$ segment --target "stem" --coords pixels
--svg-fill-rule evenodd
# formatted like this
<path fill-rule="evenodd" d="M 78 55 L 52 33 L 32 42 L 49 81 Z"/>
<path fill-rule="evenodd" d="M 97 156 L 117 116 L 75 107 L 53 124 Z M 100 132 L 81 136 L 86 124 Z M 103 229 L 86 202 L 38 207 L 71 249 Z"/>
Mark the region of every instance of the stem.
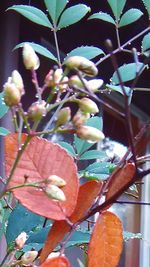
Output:
<path fill-rule="evenodd" d="M 57 28 L 55 23 L 54 26 L 53 30 L 55 43 L 57 55 L 58 63 L 59 63 L 59 67 L 61 67 L 61 63 L 60 56 L 59 48 L 57 34 Z"/>
<path fill-rule="evenodd" d="M 35 70 L 33 69 L 31 70 L 32 76 L 32 81 L 35 86 L 37 92 L 37 96 L 40 103 L 42 101 L 41 92 L 41 90 L 38 83 L 37 74 Z"/>
<path fill-rule="evenodd" d="M 113 51 L 113 54 L 115 54 L 123 50 L 123 48 L 130 44 L 141 36 L 143 35 L 150 30 L 150 26 L 147 27 L 147 28 L 142 31 L 141 32 L 130 39 L 118 48 Z M 96 66 L 100 64 L 107 59 L 110 58 L 111 54 L 107 54 L 106 56 L 97 61 Z"/>
<path fill-rule="evenodd" d="M 150 202 L 146 202 L 136 201 L 126 201 L 116 200 L 115 203 L 120 204 L 127 204 L 140 205 L 150 205 Z"/>
<path fill-rule="evenodd" d="M 120 41 L 120 37 L 119 34 L 118 23 L 116 26 L 116 34 L 118 46 L 119 51 L 121 47 Z"/>

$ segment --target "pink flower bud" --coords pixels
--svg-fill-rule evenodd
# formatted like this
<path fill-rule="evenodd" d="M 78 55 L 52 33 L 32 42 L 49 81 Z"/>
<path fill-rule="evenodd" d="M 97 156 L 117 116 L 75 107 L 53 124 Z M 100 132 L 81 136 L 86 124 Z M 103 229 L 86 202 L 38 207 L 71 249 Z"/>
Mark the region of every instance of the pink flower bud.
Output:
<path fill-rule="evenodd" d="M 82 125 L 90 118 L 90 114 L 88 113 L 84 113 L 80 110 L 78 110 L 76 114 L 74 116 L 72 120 L 73 125 L 77 128 Z"/>
<path fill-rule="evenodd" d="M 56 175 L 50 175 L 46 181 L 48 184 L 57 185 L 55 186 L 62 187 L 66 185 L 66 181 L 60 177 Z"/>
<path fill-rule="evenodd" d="M 31 70 L 31 69 L 35 70 L 39 68 L 40 64 L 39 59 L 34 50 L 28 43 L 26 43 L 23 48 L 23 61 L 26 68 L 27 69 Z"/>
<path fill-rule="evenodd" d="M 11 107 L 19 104 L 21 100 L 21 94 L 19 90 L 15 85 L 16 84 L 8 82 L 4 84 L 4 101 L 7 106 Z"/>
<path fill-rule="evenodd" d="M 99 111 L 99 110 L 95 102 L 88 98 L 85 97 L 80 100 L 79 101 L 79 106 L 80 110 L 86 113 L 98 113 Z"/>
<path fill-rule="evenodd" d="M 44 191 L 49 198 L 53 200 L 61 201 L 65 201 L 66 199 L 64 192 L 57 186 L 55 185 L 50 184 L 48 185 L 47 185 Z"/>
<path fill-rule="evenodd" d="M 38 256 L 38 252 L 36 251 L 27 251 L 29 252 L 25 252 L 21 258 L 21 261 L 23 265 L 27 265 L 33 263 L 33 262 L 36 258 Z"/>
<path fill-rule="evenodd" d="M 65 124 L 71 119 L 71 111 L 69 107 L 64 107 L 66 108 L 63 108 L 59 111 L 57 119 L 56 124 L 57 127 Z"/>
<path fill-rule="evenodd" d="M 17 88 L 20 92 L 21 95 L 25 94 L 24 93 L 24 87 L 23 80 L 20 74 L 17 70 L 14 70 L 12 73 L 12 83 L 14 83 Z"/>
<path fill-rule="evenodd" d="M 29 107 L 28 112 L 28 117 L 34 121 L 36 121 L 40 120 L 43 116 L 45 116 L 47 111 L 46 110 L 46 103 L 43 99 L 42 102 L 35 102 Z"/>
<path fill-rule="evenodd" d="M 22 249 L 27 239 L 27 234 L 24 232 L 23 232 L 19 235 L 18 236 L 15 240 L 15 244 L 18 249 Z"/>
<path fill-rule="evenodd" d="M 96 128 L 89 126 L 82 126 L 78 128 L 77 129 L 76 133 L 78 137 L 84 140 L 91 142 L 97 142 L 102 141 L 105 137 L 103 133 L 99 130 Z"/>
<path fill-rule="evenodd" d="M 73 57 L 69 57 L 64 63 L 68 69 L 76 69 L 82 72 L 88 76 L 92 76 L 92 77 L 97 75 L 98 74 L 98 70 L 94 63 L 93 62 L 89 60 L 84 57 L 80 56 L 71 56 Z"/>

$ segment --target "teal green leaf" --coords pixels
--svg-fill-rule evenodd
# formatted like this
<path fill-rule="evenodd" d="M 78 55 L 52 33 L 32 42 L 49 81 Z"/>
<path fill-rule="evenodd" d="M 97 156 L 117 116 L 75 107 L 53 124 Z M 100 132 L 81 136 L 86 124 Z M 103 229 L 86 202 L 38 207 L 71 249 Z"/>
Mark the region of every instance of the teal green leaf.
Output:
<path fill-rule="evenodd" d="M 120 74 L 122 82 L 125 82 L 135 79 L 137 74 L 137 73 L 141 72 L 140 73 L 145 69 L 146 65 L 143 65 L 145 64 L 139 62 L 138 64 L 134 63 L 125 64 L 118 68 L 118 70 Z M 119 84 L 119 80 L 118 77 L 117 72 L 114 72 L 114 73 L 111 79 L 111 82 L 115 85 Z"/>
<path fill-rule="evenodd" d="M 36 52 L 43 56 L 48 58 L 56 62 L 57 62 L 57 58 L 46 48 L 38 44 L 31 42 L 23 42 L 21 43 L 14 47 L 16 48 L 13 49 L 17 49 L 23 47 L 25 43 L 28 43 L 34 50 Z"/>
<path fill-rule="evenodd" d="M 150 18 L 150 0 L 142 0 L 148 13 L 148 14 Z"/>
<path fill-rule="evenodd" d="M 113 173 L 111 172 L 115 169 L 116 165 L 109 162 L 96 162 L 94 163 L 89 165 L 85 170 L 86 171 L 92 172 L 97 174 L 99 173 L 108 174 Z"/>
<path fill-rule="evenodd" d="M 56 25 L 57 23 L 58 19 L 60 15 L 64 9 L 68 1 L 66 0 L 44 0 L 46 6 L 48 10 L 50 16 L 52 20 Z"/>
<path fill-rule="evenodd" d="M 68 143 L 63 141 L 59 141 L 58 144 L 64 148 L 66 151 L 67 149 L 67 151 L 71 156 L 76 157 L 76 154 L 74 148 Z"/>
<path fill-rule="evenodd" d="M 85 171 L 87 172 L 83 172 L 85 173 L 81 176 L 89 180 L 95 180 L 100 181 L 105 180 L 110 176 L 107 174 L 99 173 L 101 174 L 97 173 L 95 173 L 89 172 Z"/>
<path fill-rule="evenodd" d="M 103 151 L 94 150 L 91 150 L 87 151 L 80 156 L 80 160 L 85 160 L 100 159 L 104 159 L 102 158 L 106 157 L 106 153 Z"/>
<path fill-rule="evenodd" d="M 150 54 L 147 52 L 150 52 L 150 51 L 147 50 L 150 50 L 150 33 L 146 34 L 148 35 L 145 35 L 142 41 L 142 53 L 144 54 L 148 54 L 146 53 Z"/>
<path fill-rule="evenodd" d="M 122 89 L 120 85 L 116 86 L 111 84 L 106 84 L 106 88 L 111 90 L 114 91 L 118 92 L 122 94 L 123 94 L 123 93 Z M 130 87 L 128 87 L 124 86 L 124 91 L 125 89 L 126 95 L 128 95 L 129 96 L 132 91 Z"/>
<path fill-rule="evenodd" d="M 87 150 L 95 144 L 91 143 L 90 143 L 79 138 L 75 135 L 74 139 L 74 143 L 76 150 L 78 154 L 79 155 L 80 155 L 86 151 Z M 94 116 L 96 117 L 93 117 L 88 120 L 86 124 L 87 126 L 91 126 L 96 128 L 102 131 L 103 126 L 103 122 L 102 117 Z"/>
<path fill-rule="evenodd" d="M 120 16 L 123 10 L 126 3 L 126 0 L 107 0 L 107 1 L 109 4 L 115 17 L 117 21 L 120 19 Z"/>
<path fill-rule="evenodd" d="M 79 21 L 89 12 L 90 12 L 90 8 L 87 6 L 83 4 L 79 4 L 74 6 L 73 6 L 66 9 L 62 14 L 60 18 L 60 20 L 58 24 L 58 28 L 60 29 L 66 27 L 67 27 Z"/>
<path fill-rule="evenodd" d="M 90 239 L 90 235 L 91 236 L 89 232 L 84 230 L 76 230 L 71 236 L 71 237 L 65 246 L 67 248 L 73 246 L 77 246 L 82 244 L 86 244 L 89 243 Z"/>
<path fill-rule="evenodd" d="M 9 218 L 8 225 L 6 231 L 6 239 L 8 244 L 15 240 L 15 239 L 22 231 L 26 232 L 28 235 L 30 231 L 33 231 L 41 227 L 42 224 L 43 226 L 44 218 L 33 213 L 28 210 L 21 205 L 19 203 L 12 212 Z"/>
<path fill-rule="evenodd" d="M 0 92 L 0 119 L 7 113 L 8 109 L 8 108 L 4 102 L 3 100 L 4 96 L 4 95 L 3 91 L 1 94 Z"/>
<path fill-rule="evenodd" d="M 130 24 L 138 20 L 143 14 L 139 9 L 137 9 L 133 8 L 129 10 L 123 14 L 119 23 L 119 26 L 120 28 Z"/>
<path fill-rule="evenodd" d="M 35 23 L 46 27 L 51 28 L 53 27 L 49 20 L 48 19 L 45 13 L 43 12 L 39 9 L 35 7 L 27 5 L 13 5 L 13 6 L 7 9 L 8 10 L 13 10 L 19 13 L 25 17 L 29 20 Z"/>
<path fill-rule="evenodd" d="M 0 128 L 0 134 L 1 136 L 5 136 L 9 134 L 11 132 L 5 128 L 1 127 Z"/>
<path fill-rule="evenodd" d="M 140 233 L 134 233 L 126 231 L 123 231 L 123 237 L 125 241 L 127 241 L 131 239 L 142 239 L 142 234 Z"/>
<path fill-rule="evenodd" d="M 103 55 L 105 54 L 103 50 L 97 47 L 91 46 L 80 46 L 82 47 L 78 47 L 74 49 L 68 53 L 66 59 L 65 57 L 65 61 L 68 57 L 75 56 L 82 56 L 90 60 L 98 56 L 103 54 Z"/>
<path fill-rule="evenodd" d="M 88 18 L 89 19 L 97 19 L 105 21 L 109 23 L 111 23 L 115 25 L 115 21 L 114 20 L 109 14 L 102 12 L 97 12 L 99 13 L 95 13 Z"/>

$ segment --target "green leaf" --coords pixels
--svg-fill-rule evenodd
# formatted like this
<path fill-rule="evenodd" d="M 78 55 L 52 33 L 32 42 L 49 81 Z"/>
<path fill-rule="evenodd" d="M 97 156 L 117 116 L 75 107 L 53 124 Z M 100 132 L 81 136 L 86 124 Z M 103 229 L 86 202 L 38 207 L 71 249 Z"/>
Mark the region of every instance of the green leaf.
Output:
<path fill-rule="evenodd" d="M 0 134 L 1 136 L 5 136 L 9 134 L 11 132 L 5 128 L 1 127 L 0 128 Z"/>
<path fill-rule="evenodd" d="M 126 3 L 126 0 L 107 0 L 107 1 L 109 4 L 115 17 L 117 21 L 120 19 L 120 16 L 123 10 Z"/>
<path fill-rule="evenodd" d="M 118 92 L 122 94 L 123 94 L 123 93 L 122 89 L 120 85 L 116 86 L 111 84 L 106 84 L 106 88 L 111 90 L 114 91 Z M 130 94 L 132 91 L 130 87 L 128 87 L 124 86 L 124 89 L 126 93 L 126 95 L 130 96 Z"/>
<path fill-rule="evenodd" d="M 28 210 L 21 205 L 19 203 L 12 212 L 9 218 L 8 225 L 6 231 L 6 239 L 8 244 L 15 240 L 15 239 L 20 233 L 24 231 L 25 232 L 28 234 L 29 234 L 29 232 L 34 230 L 43 225 L 44 219 L 44 218 L 33 213 Z"/>
<path fill-rule="evenodd" d="M 105 54 L 103 50 L 99 48 L 92 46 L 80 46 L 82 47 L 78 47 L 74 49 L 68 53 L 66 58 L 64 59 L 65 61 L 68 57 L 75 56 L 82 56 L 90 60 L 93 59 L 93 58 L 103 54 L 103 55 Z"/>
<path fill-rule="evenodd" d="M 129 10 L 123 14 L 119 23 L 119 26 L 120 28 L 130 24 L 138 20 L 143 14 L 139 9 L 137 9 L 133 8 Z"/>
<path fill-rule="evenodd" d="M 148 35 L 145 35 L 142 41 L 142 52 L 144 55 L 146 51 L 147 54 L 148 50 L 150 50 L 150 33 L 146 34 Z"/>
<path fill-rule="evenodd" d="M 38 44 L 31 42 L 23 42 L 21 43 L 14 47 L 16 48 L 13 49 L 17 49 L 23 47 L 25 43 L 28 43 L 34 50 L 36 52 L 43 56 L 48 58 L 56 62 L 57 62 L 57 58 L 46 48 Z"/>
<path fill-rule="evenodd" d="M 8 109 L 8 108 L 4 102 L 3 100 L 4 96 L 4 92 L 0 93 L 0 119 L 7 113 Z"/>
<path fill-rule="evenodd" d="M 91 236 L 89 232 L 84 230 L 76 230 L 71 236 L 71 237 L 67 243 L 65 247 L 68 248 L 66 247 L 76 246 L 78 245 L 85 244 L 89 243 L 90 239 L 90 235 Z"/>
<path fill-rule="evenodd" d="M 88 160 L 97 159 L 101 159 L 105 157 L 106 157 L 106 153 L 104 151 L 92 150 L 88 150 L 90 151 L 86 151 L 85 154 L 84 152 L 80 158 L 80 160 Z"/>
<path fill-rule="evenodd" d="M 63 148 L 67 150 L 67 151 L 71 156 L 76 157 L 76 154 L 73 147 L 68 143 L 63 141 L 59 141 L 58 144 L 63 147 Z"/>
<path fill-rule="evenodd" d="M 44 0 L 46 6 L 48 10 L 50 16 L 52 20 L 56 25 L 57 23 L 58 19 L 60 15 L 64 9 L 68 1 L 66 0 Z"/>
<path fill-rule="evenodd" d="M 138 64 L 134 63 L 125 64 L 118 68 L 118 70 L 120 74 L 122 82 L 126 82 L 132 80 L 136 78 L 137 74 L 140 70 L 140 73 L 145 69 L 146 65 L 143 65 L 145 64 L 139 62 Z M 119 85 L 119 81 L 118 77 L 117 72 L 114 72 L 113 77 L 112 75 L 111 81 L 112 83 L 117 85 L 118 83 Z"/>
<path fill-rule="evenodd" d="M 134 233 L 126 231 L 123 231 L 123 237 L 125 241 L 127 241 L 131 239 L 142 239 L 142 234 L 140 233 Z"/>
<path fill-rule="evenodd" d="M 116 165 L 109 162 L 96 162 L 94 163 L 89 165 L 85 170 L 86 171 L 92 172 L 98 174 L 98 173 L 101 174 L 101 173 L 105 174 L 109 174 L 115 169 Z"/>
<path fill-rule="evenodd" d="M 60 20 L 58 26 L 59 29 L 70 26 L 71 25 L 79 21 L 89 12 L 90 12 L 90 8 L 83 4 L 77 4 L 79 5 L 75 5 L 66 9 L 62 14 L 60 18 Z"/>
<path fill-rule="evenodd" d="M 107 174 L 99 173 L 101 174 L 89 172 L 83 172 L 85 173 L 81 176 L 89 180 L 98 180 L 96 181 L 106 180 L 107 179 L 109 175 Z"/>
<path fill-rule="evenodd" d="M 97 19 L 105 21 L 109 23 L 111 23 L 115 25 L 115 21 L 114 20 L 109 14 L 102 12 L 97 12 L 99 13 L 95 13 L 88 18 L 89 19 Z"/>
<path fill-rule="evenodd" d="M 74 144 L 77 151 L 78 155 L 80 155 L 94 145 L 93 143 L 90 143 L 79 138 L 75 135 L 74 140 Z M 91 126 L 96 128 L 102 131 L 103 123 L 102 117 L 94 116 L 96 117 L 92 117 L 88 120 L 86 124 L 87 126 Z"/>
<path fill-rule="evenodd" d="M 148 14 L 150 18 L 150 0 L 142 0 L 148 13 Z"/>
<path fill-rule="evenodd" d="M 19 13 L 25 17 L 29 20 L 35 23 L 49 28 L 53 28 L 52 24 L 51 24 L 46 15 L 46 14 L 39 9 L 35 7 L 27 5 L 13 5 L 13 6 L 7 9 L 8 10 L 14 10 Z"/>

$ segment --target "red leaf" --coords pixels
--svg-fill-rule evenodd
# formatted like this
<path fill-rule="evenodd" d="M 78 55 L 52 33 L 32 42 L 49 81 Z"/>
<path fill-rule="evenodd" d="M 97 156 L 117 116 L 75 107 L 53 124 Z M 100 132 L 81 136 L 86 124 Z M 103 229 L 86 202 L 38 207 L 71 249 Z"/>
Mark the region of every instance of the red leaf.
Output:
<path fill-rule="evenodd" d="M 39 266 L 41 267 L 71 267 L 71 266 L 67 258 L 63 256 L 57 256 L 59 257 L 55 257 L 47 259 L 44 263 Z"/>
<path fill-rule="evenodd" d="M 108 182 L 108 190 L 106 194 L 106 200 L 110 199 L 112 197 L 117 194 L 120 190 L 122 188 L 128 184 L 130 182 L 131 182 L 135 174 L 135 165 L 132 163 L 127 163 L 125 166 L 114 172 L 110 178 L 110 180 Z"/>
<path fill-rule="evenodd" d="M 77 198 L 78 192 L 78 179 L 76 167 L 72 157 L 63 149 L 59 146 L 45 139 L 34 137 L 30 142 L 27 147 L 22 156 L 19 162 L 12 178 L 9 184 L 9 188 L 20 185 L 24 183 L 25 176 L 28 177 L 28 182 L 32 183 L 36 181 L 38 182 L 44 179 L 46 179 L 51 175 L 56 175 L 62 177 L 66 182 L 66 186 L 64 186 L 62 190 L 63 190 L 66 197 L 66 201 L 62 202 L 55 201 L 48 198 L 46 194 L 42 190 L 32 187 L 26 187 L 20 188 L 13 190 L 15 197 L 26 207 L 33 212 L 48 218 L 55 220 L 63 220 L 67 217 L 71 215 L 76 205 Z M 6 171 L 7 177 L 9 174 L 17 154 L 18 148 L 17 134 L 11 134 L 6 137 L 5 142 L 5 159 Z M 23 139 L 25 139 L 26 135 L 23 135 Z"/>
<path fill-rule="evenodd" d="M 89 246 L 88 255 L 88 262 L 87 267 L 116 267 L 118 264 L 122 250 L 123 245 L 122 224 L 119 218 L 114 214 L 108 211 L 106 211 L 99 215 L 99 217 L 95 225 L 91 238 Z"/>
<path fill-rule="evenodd" d="M 73 213 L 70 217 L 70 221 L 74 223 L 81 219 L 92 205 L 95 199 L 100 191 L 102 184 L 95 181 L 90 181 L 80 186 L 79 191 L 76 208 L 75 209 Z M 41 262 L 43 262 L 54 249 L 57 245 L 64 237 L 70 230 L 70 226 L 68 225 L 66 221 L 61 221 L 57 222 L 56 220 L 53 225 L 48 234 L 48 236 L 41 254 L 40 257 Z"/>

